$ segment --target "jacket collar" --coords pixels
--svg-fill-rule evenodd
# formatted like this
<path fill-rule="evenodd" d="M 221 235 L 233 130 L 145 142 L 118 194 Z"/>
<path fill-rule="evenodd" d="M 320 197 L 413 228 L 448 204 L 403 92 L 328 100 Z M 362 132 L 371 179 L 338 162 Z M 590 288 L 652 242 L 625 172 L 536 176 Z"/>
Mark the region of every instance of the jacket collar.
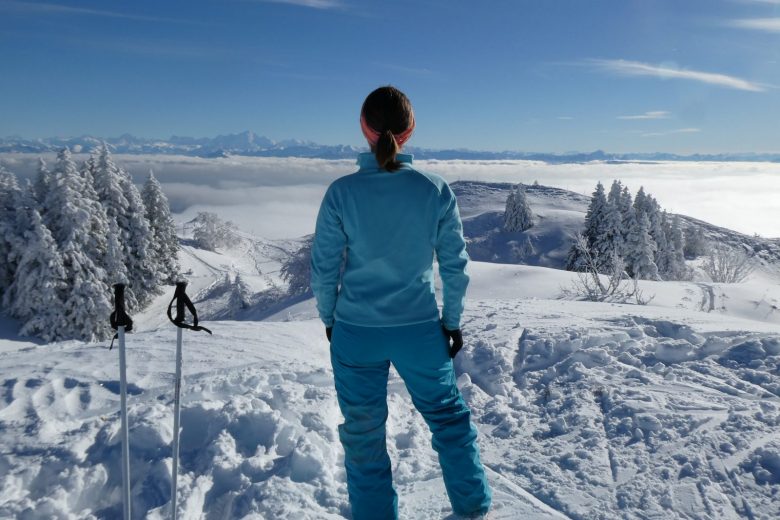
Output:
<path fill-rule="evenodd" d="M 358 155 L 357 163 L 361 171 L 366 170 L 378 170 L 385 171 L 380 168 L 375 156 L 372 152 L 363 152 Z M 413 160 L 413 154 L 398 153 L 396 158 L 399 163 L 411 164 Z"/>

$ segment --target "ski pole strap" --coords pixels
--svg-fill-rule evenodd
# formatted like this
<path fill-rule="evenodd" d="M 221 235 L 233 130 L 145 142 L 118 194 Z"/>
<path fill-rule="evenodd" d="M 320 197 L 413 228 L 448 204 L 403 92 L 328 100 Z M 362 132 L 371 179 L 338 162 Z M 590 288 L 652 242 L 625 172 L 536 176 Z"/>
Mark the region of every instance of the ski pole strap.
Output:
<path fill-rule="evenodd" d="M 125 288 L 124 284 L 119 283 L 114 285 L 114 310 L 110 315 L 110 324 L 113 330 L 118 330 L 118 326 L 124 326 L 126 332 L 132 331 L 133 321 L 127 313 L 126 314 L 124 292 Z M 109 350 L 113 348 L 113 341 L 118 338 L 118 331 L 112 338 Z"/>
<path fill-rule="evenodd" d="M 185 291 L 188 282 L 177 282 L 174 295 L 168 307 L 167 312 L 168 317 L 171 322 L 178 327 L 188 329 L 195 331 L 205 331 L 212 335 L 212 333 L 208 328 L 198 325 L 198 316 L 195 308 Z M 193 319 L 193 323 L 189 324 L 185 322 L 185 307 L 192 315 Z M 172 317 L 172 309 L 175 301 L 176 303 L 176 317 Z"/>

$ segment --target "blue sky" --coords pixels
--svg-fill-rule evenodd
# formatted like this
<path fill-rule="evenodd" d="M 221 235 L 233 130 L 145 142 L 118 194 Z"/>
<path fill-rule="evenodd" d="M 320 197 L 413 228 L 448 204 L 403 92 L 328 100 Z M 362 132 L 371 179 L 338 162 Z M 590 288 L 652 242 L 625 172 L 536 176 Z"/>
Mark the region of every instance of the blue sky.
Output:
<path fill-rule="evenodd" d="M 358 126 L 359 108 L 366 94 L 379 85 L 391 83 L 405 91 L 415 107 L 419 127 L 410 144 L 423 147 L 563 152 L 573 150 L 701 152 L 780 151 L 780 0 L 569 0 L 472 2 L 435 0 L 381 2 L 350 0 L 216 0 L 105 2 L 32 2 L 0 0 L 0 134 L 28 137 L 131 134 L 148 137 L 207 136 L 251 130 L 274 139 L 297 138 L 328 144 L 364 145 Z"/>

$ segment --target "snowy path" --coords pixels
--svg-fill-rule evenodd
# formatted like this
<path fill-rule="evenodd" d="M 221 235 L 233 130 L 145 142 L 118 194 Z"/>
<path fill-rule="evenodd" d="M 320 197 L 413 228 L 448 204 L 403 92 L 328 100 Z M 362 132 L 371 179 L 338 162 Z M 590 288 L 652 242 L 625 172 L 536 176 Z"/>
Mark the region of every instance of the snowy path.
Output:
<path fill-rule="evenodd" d="M 776 518 L 780 511 L 776 496 L 780 488 L 780 335 L 777 325 L 676 309 L 544 300 L 469 299 L 464 322 L 466 349 L 456 359 L 460 386 L 479 429 L 482 454 L 496 497 L 496 518 L 580 519 L 647 518 Z M 319 320 L 284 322 L 213 322 L 214 335 L 185 334 L 180 501 L 185 518 L 345 518 L 349 513 L 337 426 L 341 420 L 334 394 L 327 343 Z M 0 517 L 110 518 L 119 512 L 118 388 L 115 350 L 73 342 L 45 345 L 5 342 L 0 357 Z M 164 327 L 128 335 L 129 398 L 134 507 L 137 517 L 164 518 L 169 497 L 174 328 Z M 414 409 L 402 382 L 392 370 L 388 388 L 388 443 L 402 518 L 448 518 L 451 514 L 426 424 Z"/>

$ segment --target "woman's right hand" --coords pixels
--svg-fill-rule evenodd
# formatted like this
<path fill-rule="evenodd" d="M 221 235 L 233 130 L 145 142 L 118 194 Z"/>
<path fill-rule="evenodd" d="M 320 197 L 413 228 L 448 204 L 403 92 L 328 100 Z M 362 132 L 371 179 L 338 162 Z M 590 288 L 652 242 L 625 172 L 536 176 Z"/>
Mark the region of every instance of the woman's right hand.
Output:
<path fill-rule="evenodd" d="M 326 327 L 326 335 L 329 342 L 331 341 L 332 331 L 333 327 Z"/>

